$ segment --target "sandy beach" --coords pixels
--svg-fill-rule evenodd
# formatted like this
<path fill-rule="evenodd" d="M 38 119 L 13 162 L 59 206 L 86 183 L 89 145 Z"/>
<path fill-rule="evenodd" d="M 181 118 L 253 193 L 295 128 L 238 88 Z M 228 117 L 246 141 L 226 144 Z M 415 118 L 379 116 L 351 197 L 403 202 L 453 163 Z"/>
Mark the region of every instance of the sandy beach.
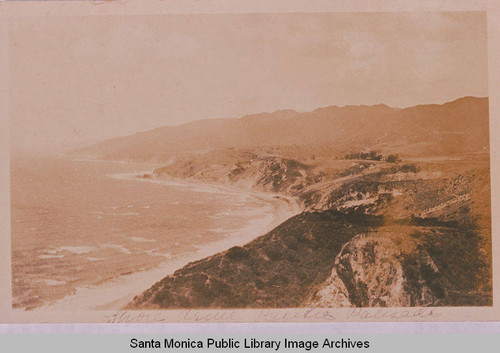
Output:
<path fill-rule="evenodd" d="M 98 285 L 93 285 L 78 287 L 75 293 L 53 303 L 33 309 L 37 311 L 63 311 L 68 310 L 73 311 L 78 307 L 78 311 L 95 310 L 118 310 L 131 301 L 134 297 L 150 287 L 159 280 L 181 268 L 190 262 L 198 260 L 225 250 L 231 247 L 243 245 L 267 232 L 294 215 L 299 213 L 301 209 L 297 202 L 291 198 L 276 194 L 248 190 L 244 190 L 229 186 L 174 179 L 157 179 L 139 178 L 140 172 L 113 174 L 106 175 L 111 178 L 126 180 L 133 180 L 137 182 L 161 184 L 183 188 L 188 188 L 195 192 L 205 193 L 240 194 L 246 195 L 251 198 L 259 200 L 264 206 L 255 217 L 248 221 L 239 230 L 220 240 L 197 246 L 197 250 L 189 252 L 180 256 L 176 256 L 163 262 L 158 266 L 124 275 L 115 278 Z M 151 173 L 150 170 L 143 173 Z"/>

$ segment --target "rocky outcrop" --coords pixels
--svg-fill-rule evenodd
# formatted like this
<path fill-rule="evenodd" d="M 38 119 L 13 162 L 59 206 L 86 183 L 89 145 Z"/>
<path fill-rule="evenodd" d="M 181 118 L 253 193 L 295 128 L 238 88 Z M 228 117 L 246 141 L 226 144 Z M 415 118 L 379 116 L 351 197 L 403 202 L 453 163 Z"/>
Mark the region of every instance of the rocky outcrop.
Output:
<path fill-rule="evenodd" d="M 392 307 L 425 306 L 435 305 L 444 296 L 445 280 L 440 274 L 439 270 L 434 262 L 427 252 L 419 246 L 415 240 L 405 234 L 385 232 L 377 232 L 358 235 L 345 244 L 334 262 L 332 272 L 328 279 L 314 290 L 313 294 L 305 301 L 304 306 L 323 307 Z"/>

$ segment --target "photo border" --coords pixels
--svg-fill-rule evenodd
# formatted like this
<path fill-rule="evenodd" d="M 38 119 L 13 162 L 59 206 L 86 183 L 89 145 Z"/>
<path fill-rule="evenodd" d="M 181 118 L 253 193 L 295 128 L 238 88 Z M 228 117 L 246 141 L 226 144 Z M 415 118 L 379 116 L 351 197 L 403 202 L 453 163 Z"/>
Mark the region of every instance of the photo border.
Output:
<path fill-rule="evenodd" d="M 151 322 L 331 322 L 357 321 L 496 321 L 500 320 L 499 285 L 495 279 L 498 275 L 500 266 L 500 244 L 499 240 L 500 218 L 499 208 L 500 200 L 499 176 L 500 172 L 500 129 L 498 117 L 500 110 L 500 2 L 493 0 L 478 1 L 458 0 L 454 1 L 438 0 L 417 2 L 405 0 L 385 0 L 373 1 L 368 4 L 364 0 L 314 1 L 185 1 L 118 0 L 114 1 L 22 1 L 0 2 L 0 39 L 3 43 L 0 49 L 0 191 L 3 196 L 0 205 L 0 278 L 2 284 L 0 291 L 0 322 L 9 323 L 128 323 Z M 486 11 L 488 26 L 488 62 L 490 121 L 490 149 L 493 272 L 493 307 L 384 308 L 280 309 L 244 309 L 176 310 L 100 312 L 23 312 L 12 309 L 10 221 L 9 121 L 9 97 L 8 42 L 8 19 L 23 17 L 80 16 L 122 16 L 194 13 L 256 13 L 339 12 L 405 12 L 410 11 Z"/>

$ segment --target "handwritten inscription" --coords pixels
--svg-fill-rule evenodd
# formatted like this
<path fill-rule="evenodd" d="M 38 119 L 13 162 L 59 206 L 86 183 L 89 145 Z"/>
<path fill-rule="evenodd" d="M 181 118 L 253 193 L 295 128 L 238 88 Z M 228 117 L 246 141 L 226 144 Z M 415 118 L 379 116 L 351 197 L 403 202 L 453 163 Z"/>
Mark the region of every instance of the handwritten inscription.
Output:
<path fill-rule="evenodd" d="M 161 312 L 155 313 L 129 312 L 131 311 L 119 311 L 110 315 L 105 315 L 104 318 L 106 323 L 142 323 L 153 322 L 151 323 L 158 322 L 168 322 L 168 316 Z"/>
<path fill-rule="evenodd" d="M 393 309 L 381 308 L 374 311 L 372 308 L 371 310 L 360 308 L 354 308 L 348 311 L 346 318 L 350 320 L 354 319 L 359 320 L 388 319 L 405 321 L 403 320 L 408 319 L 426 319 L 436 318 L 441 315 L 436 308 L 420 308 L 398 309 Z"/>
<path fill-rule="evenodd" d="M 212 311 L 208 312 L 192 310 L 188 310 L 186 311 L 182 311 L 177 317 L 177 322 L 223 322 L 238 321 L 237 311 L 228 310 Z"/>
<path fill-rule="evenodd" d="M 257 314 L 256 320 L 259 321 L 337 321 L 333 313 L 333 309 L 309 308 L 307 309 L 300 309 L 285 311 L 275 311 L 270 309 L 264 310 L 259 310 Z"/>
<path fill-rule="evenodd" d="M 247 321 L 268 322 L 284 322 L 303 321 L 314 322 L 337 321 L 365 321 L 378 320 L 399 321 L 430 320 L 438 318 L 442 315 L 437 308 L 381 308 L 377 309 L 371 308 L 354 308 L 345 310 L 317 308 L 305 308 L 301 309 L 280 310 L 272 309 L 238 310 L 215 310 L 205 311 L 199 310 L 165 311 L 149 312 L 119 311 L 115 313 L 106 315 L 103 318 L 106 323 L 177 322 L 243 322 Z"/>

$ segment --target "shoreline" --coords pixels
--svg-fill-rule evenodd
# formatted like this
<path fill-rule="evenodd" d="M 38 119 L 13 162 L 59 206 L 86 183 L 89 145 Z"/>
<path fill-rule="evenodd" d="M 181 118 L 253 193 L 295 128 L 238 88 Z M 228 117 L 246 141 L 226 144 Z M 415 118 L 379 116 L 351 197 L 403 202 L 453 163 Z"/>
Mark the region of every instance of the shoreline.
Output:
<path fill-rule="evenodd" d="M 66 156 L 56 157 L 60 158 L 75 162 L 81 162 L 102 163 L 108 163 L 124 165 L 147 165 L 157 167 L 161 167 L 165 166 L 165 164 L 149 162 L 136 162 L 132 161 L 114 160 L 95 159 L 87 158 L 89 159 L 83 158 L 69 158 Z"/>
<path fill-rule="evenodd" d="M 139 171 L 132 173 L 121 173 L 105 175 L 108 177 L 120 180 L 130 180 L 182 187 L 193 188 L 195 192 L 213 192 L 237 194 L 244 194 L 269 205 L 270 211 L 262 217 L 254 217 L 230 236 L 217 241 L 199 245 L 197 251 L 186 253 L 163 262 L 157 266 L 148 269 L 117 277 L 99 285 L 90 285 L 77 288 L 75 293 L 67 295 L 53 303 L 48 303 L 31 311 L 50 311 L 73 310 L 77 307 L 81 310 L 118 310 L 130 302 L 135 296 L 140 294 L 162 279 L 191 262 L 203 259 L 226 250 L 234 246 L 241 246 L 265 234 L 283 222 L 303 211 L 298 203 L 292 198 L 279 194 L 243 189 L 230 186 L 179 179 L 151 179 L 137 177 L 143 173 Z"/>
<path fill-rule="evenodd" d="M 184 187 L 189 188 L 194 188 L 196 192 L 214 192 L 241 195 L 248 195 L 257 199 L 266 201 L 267 202 L 286 201 L 291 211 L 295 212 L 293 215 L 300 213 L 304 210 L 293 197 L 277 193 L 241 188 L 235 186 L 199 181 L 192 179 L 185 179 L 170 177 L 164 177 L 160 179 L 152 177 L 150 178 L 144 178 L 139 176 L 143 174 L 148 174 L 152 175 L 154 171 L 147 170 L 133 173 L 121 173 L 109 174 L 106 176 L 121 180 L 130 180 L 163 185 Z"/>

